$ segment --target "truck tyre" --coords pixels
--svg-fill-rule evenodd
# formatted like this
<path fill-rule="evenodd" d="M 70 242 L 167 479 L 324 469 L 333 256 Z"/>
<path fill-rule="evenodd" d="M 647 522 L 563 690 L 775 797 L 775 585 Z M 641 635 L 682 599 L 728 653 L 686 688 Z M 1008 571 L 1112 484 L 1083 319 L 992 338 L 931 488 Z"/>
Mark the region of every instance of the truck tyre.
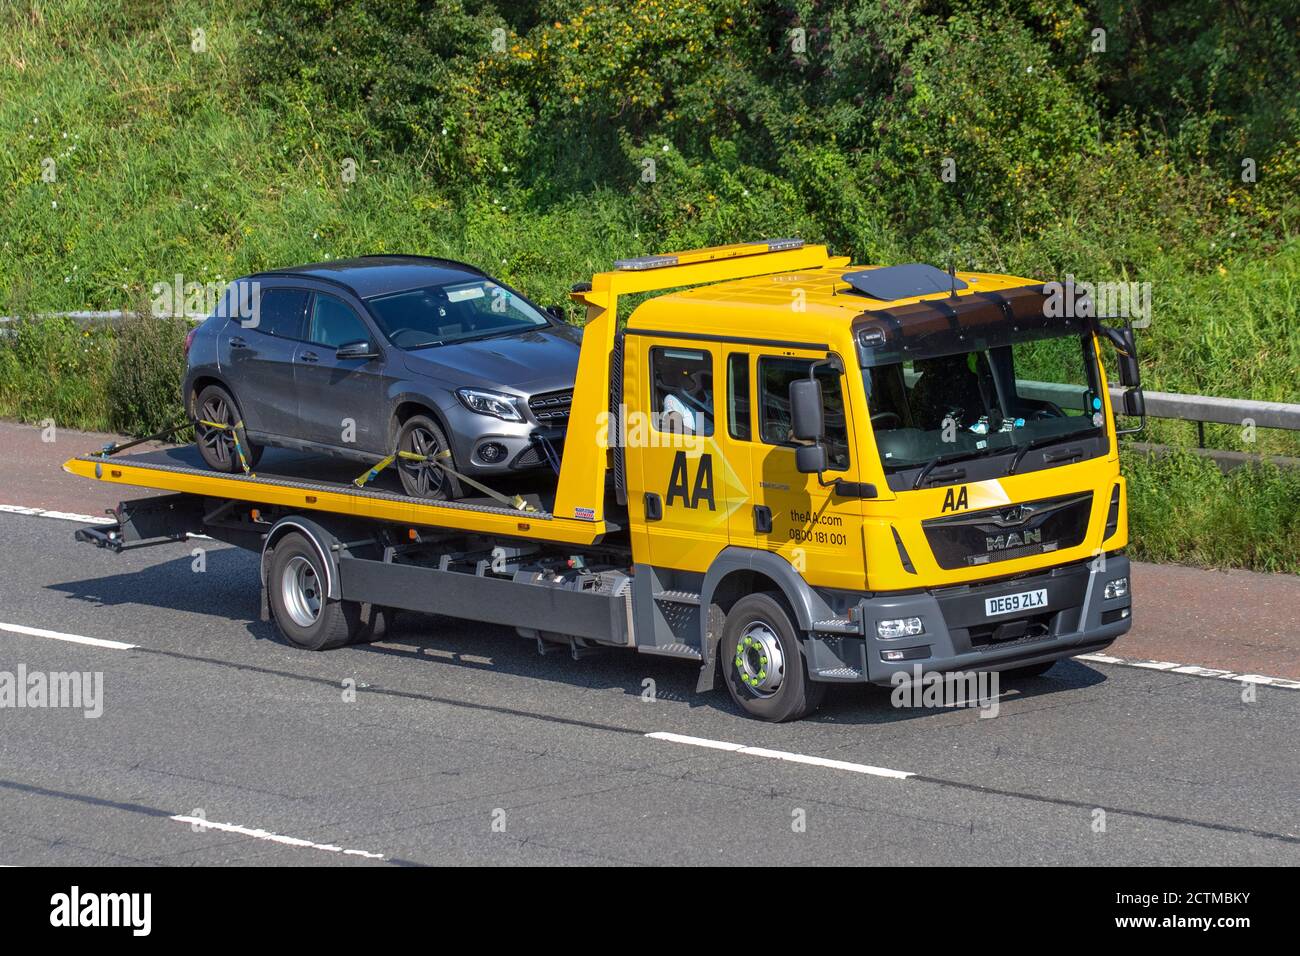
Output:
<path fill-rule="evenodd" d="M 747 714 L 763 720 L 778 722 L 800 719 L 816 710 L 825 694 L 825 685 L 811 681 L 808 675 L 797 632 L 783 602 L 769 593 L 755 593 L 742 598 L 734 604 L 726 616 L 718 653 L 728 690 L 735 701 Z"/>
<path fill-rule="evenodd" d="M 221 386 L 213 384 L 201 390 L 195 402 L 195 430 L 196 444 L 205 463 L 212 470 L 227 473 L 242 473 L 243 468 L 230 431 L 197 424 L 201 420 L 230 425 L 242 422 L 242 414 L 232 395 Z M 249 443 L 244 428 L 239 428 L 238 435 L 249 469 L 253 469 L 260 458 L 263 448 Z"/>
<path fill-rule="evenodd" d="M 460 484 L 455 477 L 431 462 L 418 462 L 398 458 L 397 466 L 404 490 L 408 496 L 433 500 L 445 500 L 459 498 L 462 492 Z M 398 431 L 397 449 L 431 457 L 450 448 L 450 444 L 441 428 L 431 417 L 417 414 L 407 419 Z M 452 468 L 456 467 L 453 459 L 448 461 Z"/>
<path fill-rule="evenodd" d="M 364 627 L 359 602 L 330 599 L 325 592 L 327 579 L 319 554 L 304 535 L 292 532 L 280 539 L 272 552 L 267 584 L 273 616 L 279 630 L 290 643 L 304 649 L 318 651 L 341 647 L 361 635 Z"/>

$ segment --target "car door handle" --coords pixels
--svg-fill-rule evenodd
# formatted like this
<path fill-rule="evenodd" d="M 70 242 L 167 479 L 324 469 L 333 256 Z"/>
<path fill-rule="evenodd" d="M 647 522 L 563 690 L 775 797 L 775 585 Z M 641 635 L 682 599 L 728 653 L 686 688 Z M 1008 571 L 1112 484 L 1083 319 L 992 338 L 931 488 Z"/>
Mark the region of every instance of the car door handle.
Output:
<path fill-rule="evenodd" d="M 229 347 L 238 349 L 247 348 L 247 341 L 241 337 L 236 336 L 229 339 Z"/>
<path fill-rule="evenodd" d="M 756 534 L 770 534 L 772 530 L 772 513 L 768 506 L 755 505 L 753 509 L 753 513 L 754 529 Z"/>
<path fill-rule="evenodd" d="M 656 493 L 650 492 L 646 492 L 644 496 L 645 521 L 657 521 L 662 519 L 663 515 L 662 498 Z"/>
<path fill-rule="evenodd" d="M 314 352 L 309 351 L 301 353 L 300 357 L 304 362 L 314 363 L 319 361 L 319 356 Z"/>

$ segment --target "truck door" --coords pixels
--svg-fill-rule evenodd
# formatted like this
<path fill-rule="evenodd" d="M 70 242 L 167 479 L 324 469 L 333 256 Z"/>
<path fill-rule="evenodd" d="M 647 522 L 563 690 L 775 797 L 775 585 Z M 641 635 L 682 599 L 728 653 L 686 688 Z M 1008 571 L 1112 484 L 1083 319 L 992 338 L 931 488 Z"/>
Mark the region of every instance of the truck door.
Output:
<path fill-rule="evenodd" d="M 682 570 L 705 571 L 719 551 L 729 544 L 729 525 L 738 495 L 744 496 L 743 474 L 748 457 L 737 449 L 718 418 L 726 412 L 720 385 L 722 377 L 722 351 L 717 344 L 678 339 L 632 336 L 641 340 L 627 356 L 644 370 L 628 421 L 629 460 L 640 459 L 640 489 L 630 487 L 629 508 L 644 517 L 645 545 L 651 564 Z"/>
<path fill-rule="evenodd" d="M 822 477 L 828 484 L 822 485 L 817 475 L 802 474 L 795 468 L 795 443 L 791 433 L 789 383 L 807 376 L 812 363 L 826 356 L 801 350 L 754 348 L 751 374 L 754 411 L 753 441 L 746 443 L 750 453 L 752 507 L 766 513 L 769 530 L 756 530 L 754 546 L 781 554 L 813 584 L 858 589 L 864 587 L 861 498 L 836 495 L 830 483 L 839 477 L 849 482 L 859 482 L 859 464 L 844 375 L 829 365 L 818 366 L 816 374 L 822 385 L 829 469 Z"/>

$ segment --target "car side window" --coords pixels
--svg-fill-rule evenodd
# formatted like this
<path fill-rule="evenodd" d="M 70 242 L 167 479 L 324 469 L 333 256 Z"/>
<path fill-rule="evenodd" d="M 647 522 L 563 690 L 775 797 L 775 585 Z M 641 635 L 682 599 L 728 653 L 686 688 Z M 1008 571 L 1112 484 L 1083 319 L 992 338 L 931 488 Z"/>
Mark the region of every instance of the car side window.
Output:
<path fill-rule="evenodd" d="M 659 431 L 680 434 L 708 436 L 713 434 L 714 398 L 712 356 L 703 350 L 663 347 L 651 348 L 650 357 L 654 427 Z"/>
<path fill-rule="evenodd" d="M 766 357 L 760 359 L 758 365 L 759 393 L 759 426 L 761 439 L 764 443 L 791 447 L 801 444 L 793 439 L 789 388 L 794 380 L 807 377 L 812 360 Z M 821 364 L 815 373 L 822 386 L 825 430 L 829 467 L 833 470 L 846 470 L 849 464 L 849 448 L 844 398 L 839 373 L 829 366 Z"/>
<path fill-rule="evenodd" d="M 285 339 L 301 339 L 309 295 L 308 291 L 293 289 L 270 289 L 262 292 L 258 301 L 258 309 L 251 321 L 242 321 L 244 327 Z"/>
<path fill-rule="evenodd" d="M 371 337 L 367 326 L 347 304 L 332 296 L 317 292 L 307 338 L 312 343 L 335 349 L 344 344 L 361 341 L 370 341 Z"/>

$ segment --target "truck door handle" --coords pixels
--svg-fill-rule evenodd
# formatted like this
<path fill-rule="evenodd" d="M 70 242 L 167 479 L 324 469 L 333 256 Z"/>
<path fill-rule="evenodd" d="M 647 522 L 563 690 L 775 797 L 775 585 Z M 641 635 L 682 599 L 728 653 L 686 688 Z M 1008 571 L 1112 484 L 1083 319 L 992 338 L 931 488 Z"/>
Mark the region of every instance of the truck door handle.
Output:
<path fill-rule="evenodd" d="M 757 505 L 753 507 L 753 513 L 754 529 L 756 534 L 769 534 L 772 530 L 772 516 L 770 508 L 766 506 Z"/>
<path fill-rule="evenodd" d="M 646 492 L 644 496 L 645 521 L 657 521 L 662 519 L 663 515 L 662 501 L 658 493 Z"/>
<path fill-rule="evenodd" d="M 247 347 L 247 341 L 241 337 L 236 336 L 229 339 L 229 344 L 231 348 L 241 349 Z"/>
<path fill-rule="evenodd" d="M 319 358 L 316 352 L 309 351 L 301 353 L 300 357 L 303 361 L 311 363 L 318 362 Z"/>

